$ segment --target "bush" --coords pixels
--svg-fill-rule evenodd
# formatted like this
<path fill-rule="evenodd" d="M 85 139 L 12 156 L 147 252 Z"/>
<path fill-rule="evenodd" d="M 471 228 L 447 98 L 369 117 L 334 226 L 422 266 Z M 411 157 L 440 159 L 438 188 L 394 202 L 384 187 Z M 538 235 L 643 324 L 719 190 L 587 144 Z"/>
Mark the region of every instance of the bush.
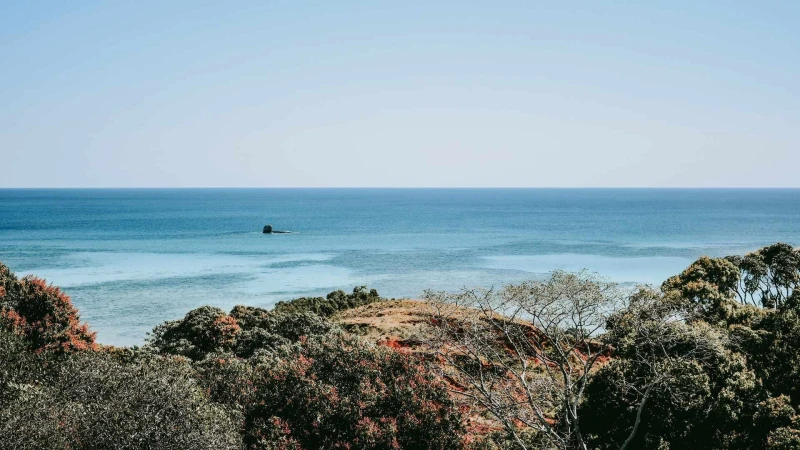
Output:
<path fill-rule="evenodd" d="M 215 449 L 238 448 L 241 441 L 231 414 L 224 407 L 211 403 L 195 382 L 193 369 L 186 360 L 179 358 L 166 358 L 138 352 L 120 355 L 104 352 L 51 356 L 46 362 L 54 367 L 52 376 L 39 381 L 29 380 L 0 412 L 0 448 L 15 449 L 60 448 L 107 449 Z"/>
<path fill-rule="evenodd" d="M 29 276 L 20 280 L 4 265 L 0 263 L 0 328 L 24 337 L 30 347 L 38 351 L 66 352 L 96 349 L 95 334 L 89 331 L 88 325 L 80 323 L 78 312 L 72 304 L 70 298 L 57 287 L 47 284 L 44 280 Z"/>
<path fill-rule="evenodd" d="M 170 321 L 157 326 L 150 334 L 148 342 L 151 347 L 160 353 L 185 356 L 195 360 L 202 359 L 207 353 L 231 350 L 235 344 L 236 336 L 241 330 L 235 318 L 228 315 L 221 309 L 209 306 L 204 306 L 190 311 L 182 320 Z"/>
<path fill-rule="evenodd" d="M 328 333 L 337 326 L 325 318 L 311 312 L 282 312 L 266 311 L 262 309 L 237 306 L 231 311 L 231 316 L 243 324 L 243 330 L 248 331 L 260 329 L 284 338 L 291 342 L 296 342 L 301 337 Z"/>
<path fill-rule="evenodd" d="M 312 313 L 277 313 L 254 307 L 235 306 L 230 315 L 218 308 L 205 306 L 191 311 L 181 320 L 166 322 L 158 326 L 152 331 L 147 344 L 158 353 L 184 356 L 197 361 L 202 360 L 210 354 L 219 353 L 232 353 L 241 357 L 250 357 L 259 350 L 270 351 L 282 345 L 297 341 L 303 336 L 327 333 L 336 326 L 324 318 Z"/>
<path fill-rule="evenodd" d="M 44 380 L 47 375 L 46 366 L 43 355 L 30 351 L 28 344 L 22 336 L 0 330 L 0 410 L 5 409 L 9 404 L 29 390 L 40 380 Z"/>
<path fill-rule="evenodd" d="M 368 291 L 366 286 L 360 286 L 355 288 L 351 294 L 347 294 L 343 291 L 339 290 L 329 293 L 326 298 L 318 297 L 304 297 L 285 302 L 281 301 L 276 304 L 274 310 L 276 312 L 290 313 L 301 312 L 311 312 L 322 316 L 329 317 L 343 310 L 354 308 L 376 302 L 382 300 L 376 289 L 372 289 Z"/>
<path fill-rule="evenodd" d="M 197 372 L 196 376 L 203 389 L 213 401 L 226 405 L 241 415 L 256 403 L 255 397 L 256 389 L 254 381 L 256 377 L 256 365 L 252 361 L 229 354 L 213 354 L 201 361 L 194 363 Z"/>
<path fill-rule="evenodd" d="M 463 427 L 461 417 L 443 385 L 411 356 L 375 346 L 357 337 L 339 331 L 323 336 L 314 336 L 293 345 L 280 348 L 275 354 L 258 358 L 255 382 L 255 406 L 247 412 L 245 442 L 252 447 L 279 449 L 297 448 L 404 449 L 450 449 L 463 448 Z"/>

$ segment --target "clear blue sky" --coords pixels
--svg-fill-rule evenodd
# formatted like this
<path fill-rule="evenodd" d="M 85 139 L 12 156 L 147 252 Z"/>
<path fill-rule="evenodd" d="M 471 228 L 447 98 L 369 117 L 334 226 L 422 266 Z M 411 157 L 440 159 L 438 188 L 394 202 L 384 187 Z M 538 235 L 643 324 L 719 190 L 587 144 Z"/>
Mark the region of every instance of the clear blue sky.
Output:
<path fill-rule="evenodd" d="M 275 2 L 265 1 L 69 2 L 3 1 L 0 10 L 0 187 L 284 186 L 800 186 L 800 2 L 726 1 L 599 2 L 520 1 L 516 2 Z"/>

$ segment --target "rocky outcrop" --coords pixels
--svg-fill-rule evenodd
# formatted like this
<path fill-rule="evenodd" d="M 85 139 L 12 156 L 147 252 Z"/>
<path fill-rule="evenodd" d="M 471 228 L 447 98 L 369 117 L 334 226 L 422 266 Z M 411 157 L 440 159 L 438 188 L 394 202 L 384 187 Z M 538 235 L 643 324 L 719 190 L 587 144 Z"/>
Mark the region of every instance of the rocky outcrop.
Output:
<path fill-rule="evenodd" d="M 274 230 L 272 226 L 273 225 L 268 224 L 264 226 L 263 230 L 263 234 L 282 234 L 293 233 L 290 231 Z"/>

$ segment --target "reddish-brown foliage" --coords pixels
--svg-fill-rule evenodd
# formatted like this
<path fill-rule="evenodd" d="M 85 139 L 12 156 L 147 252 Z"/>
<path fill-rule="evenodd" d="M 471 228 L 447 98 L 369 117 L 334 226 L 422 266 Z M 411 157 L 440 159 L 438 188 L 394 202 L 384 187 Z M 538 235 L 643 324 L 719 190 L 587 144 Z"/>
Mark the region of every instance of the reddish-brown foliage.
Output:
<path fill-rule="evenodd" d="M 388 338 L 378 341 L 378 345 L 388 347 L 401 352 L 409 352 L 412 346 L 410 343 L 405 340 L 393 337 L 386 337 Z"/>
<path fill-rule="evenodd" d="M 94 333 L 90 331 L 88 325 L 80 322 L 79 316 L 69 297 L 57 287 L 47 284 L 44 280 L 30 276 L 18 280 L 4 265 L 0 264 L 0 290 L 2 301 L 0 305 L 0 327 L 24 337 L 36 351 L 45 351 L 66 352 L 97 349 Z"/>
<path fill-rule="evenodd" d="M 237 335 L 241 329 L 235 318 L 229 315 L 220 315 L 212 323 L 211 331 L 212 333 L 212 338 L 217 346 L 221 346 L 225 347 L 233 345 Z"/>
<path fill-rule="evenodd" d="M 3 309 L 0 313 L 0 320 L 5 328 L 15 333 L 20 334 L 22 333 L 26 326 L 26 320 L 15 311 L 10 309 Z"/>
<path fill-rule="evenodd" d="M 264 366 L 257 382 L 258 405 L 247 415 L 247 443 L 257 446 L 267 442 L 283 442 L 288 446 L 278 448 L 425 449 L 460 449 L 464 447 L 462 418 L 443 385 L 412 355 L 374 347 L 355 337 L 343 335 L 308 338 L 289 355 Z"/>

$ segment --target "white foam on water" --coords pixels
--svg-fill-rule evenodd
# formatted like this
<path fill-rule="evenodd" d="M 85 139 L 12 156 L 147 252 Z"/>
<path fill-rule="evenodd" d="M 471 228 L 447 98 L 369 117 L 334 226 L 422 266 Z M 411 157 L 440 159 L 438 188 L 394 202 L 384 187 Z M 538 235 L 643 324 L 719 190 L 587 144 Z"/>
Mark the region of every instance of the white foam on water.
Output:
<path fill-rule="evenodd" d="M 359 283 L 359 279 L 353 270 L 341 267 L 323 264 L 314 264 L 294 267 L 278 268 L 265 268 L 253 273 L 250 280 L 236 286 L 237 290 L 250 295 L 270 295 L 292 293 L 301 293 L 323 289 L 335 290 L 337 288 L 351 288 Z"/>
<path fill-rule="evenodd" d="M 164 279 L 178 277 L 196 277 L 225 274 L 255 274 L 263 267 L 278 264 L 294 262 L 322 262 L 332 259 L 335 255 L 327 254 L 293 254 L 244 256 L 220 254 L 150 253 L 86 252 L 71 254 L 62 268 L 43 267 L 30 269 L 20 275 L 33 274 L 64 288 L 86 286 L 112 282 L 131 282 Z"/>
<path fill-rule="evenodd" d="M 655 256 L 651 257 L 615 257 L 585 254 L 550 254 L 546 255 L 517 255 L 489 256 L 483 257 L 483 267 L 494 269 L 515 270 L 538 274 L 545 274 L 554 270 L 579 271 L 584 269 L 598 273 L 612 281 L 623 283 L 644 283 L 659 285 L 669 277 L 680 272 L 692 263 L 693 259 L 678 257 Z"/>

